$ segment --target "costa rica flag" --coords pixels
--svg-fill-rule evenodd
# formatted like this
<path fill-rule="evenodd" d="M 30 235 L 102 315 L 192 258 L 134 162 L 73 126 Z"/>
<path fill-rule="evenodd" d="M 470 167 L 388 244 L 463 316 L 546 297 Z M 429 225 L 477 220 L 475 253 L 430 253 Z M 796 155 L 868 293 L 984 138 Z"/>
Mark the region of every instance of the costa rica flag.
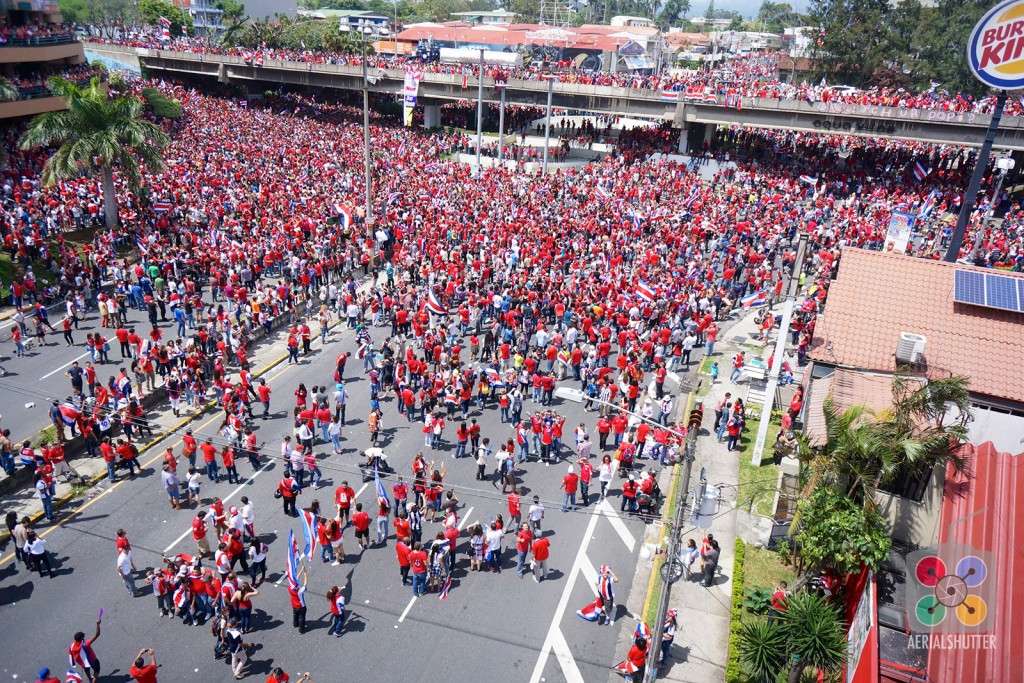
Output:
<path fill-rule="evenodd" d="M 68 426 L 73 426 L 82 415 L 82 413 L 74 404 L 69 401 L 65 401 L 59 408 L 62 422 Z"/>
<path fill-rule="evenodd" d="M 305 547 L 303 553 L 310 562 L 314 551 L 318 543 L 320 522 L 318 517 L 312 512 L 308 510 L 302 510 L 300 516 L 305 543 Z"/>
<path fill-rule="evenodd" d="M 293 530 L 289 530 L 289 535 L 287 551 L 287 560 L 285 569 L 290 588 L 298 588 L 299 556 L 297 544 Z"/>
<path fill-rule="evenodd" d="M 585 620 L 592 622 L 596 622 L 598 620 L 602 610 L 602 600 L 599 596 L 596 600 L 586 606 L 582 609 L 577 611 L 576 614 Z"/>
<path fill-rule="evenodd" d="M 339 216 L 339 219 L 343 229 L 347 229 L 351 226 L 352 218 L 350 211 L 344 206 L 339 203 L 335 203 L 333 208 Z"/>
<path fill-rule="evenodd" d="M 818 180 L 817 177 L 806 175 L 799 175 L 799 181 L 803 183 L 808 184 L 813 186 L 817 184 Z"/>
<path fill-rule="evenodd" d="M 651 634 L 650 629 L 647 624 L 642 621 L 639 621 L 633 636 L 634 643 L 636 639 L 641 637 L 649 642 Z"/>
<path fill-rule="evenodd" d="M 447 315 L 448 312 L 446 307 L 441 302 L 433 290 L 431 290 L 428 295 L 426 306 L 427 310 L 431 313 L 440 316 Z"/>
<path fill-rule="evenodd" d="M 171 202 L 162 201 L 160 202 L 156 202 L 153 206 L 153 211 L 157 213 L 166 213 L 170 211 L 172 207 Z"/>
<path fill-rule="evenodd" d="M 615 670 L 621 672 L 625 674 L 630 674 L 635 673 L 638 669 L 630 660 L 626 659 L 621 662 L 612 668 Z"/>
<path fill-rule="evenodd" d="M 379 504 L 381 503 L 386 504 L 390 509 L 390 503 L 385 488 L 381 482 L 377 468 L 375 466 L 374 473 L 375 483 L 377 499 Z"/>
<path fill-rule="evenodd" d="M 767 294 L 766 290 L 761 290 L 745 296 L 740 299 L 741 305 L 745 308 L 749 308 L 752 306 L 758 306 L 763 305 L 766 301 Z"/>
<path fill-rule="evenodd" d="M 439 597 L 440 600 L 445 600 L 448 596 L 449 591 L 452 585 L 452 577 L 450 573 L 446 579 L 442 587 Z"/>
<path fill-rule="evenodd" d="M 611 193 L 600 185 L 597 185 L 594 190 L 594 194 L 597 198 L 606 200 L 612 197 Z"/>
<path fill-rule="evenodd" d="M 655 290 L 642 280 L 639 280 L 636 286 L 636 296 L 645 301 L 649 302 L 653 302 L 657 299 L 657 294 Z"/>
<path fill-rule="evenodd" d="M 930 174 L 931 170 L 930 168 L 926 168 L 920 161 L 915 161 L 914 172 L 915 177 L 918 181 L 922 181 Z"/>
<path fill-rule="evenodd" d="M 82 683 L 83 679 L 81 675 L 79 675 L 75 669 L 69 669 L 65 675 L 65 683 Z"/>

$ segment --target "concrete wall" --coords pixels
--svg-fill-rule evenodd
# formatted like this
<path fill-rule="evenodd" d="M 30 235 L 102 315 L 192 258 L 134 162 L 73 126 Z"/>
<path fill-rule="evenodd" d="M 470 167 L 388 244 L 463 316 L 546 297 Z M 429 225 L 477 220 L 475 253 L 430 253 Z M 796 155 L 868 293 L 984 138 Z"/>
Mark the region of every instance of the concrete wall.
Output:
<path fill-rule="evenodd" d="M 70 43 L 25 47 L 0 47 L 0 63 L 27 63 L 58 60 L 69 60 L 69 63 L 80 63 L 84 48 L 80 42 Z"/>
<path fill-rule="evenodd" d="M 938 466 L 934 471 L 922 501 L 918 503 L 908 499 L 880 492 L 876 496 L 879 512 L 885 516 L 890 523 L 892 539 L 919 547 L 932 546 L 937 542 L 941 517 L 942 500 L 944 483 L 944 469 Z"/>

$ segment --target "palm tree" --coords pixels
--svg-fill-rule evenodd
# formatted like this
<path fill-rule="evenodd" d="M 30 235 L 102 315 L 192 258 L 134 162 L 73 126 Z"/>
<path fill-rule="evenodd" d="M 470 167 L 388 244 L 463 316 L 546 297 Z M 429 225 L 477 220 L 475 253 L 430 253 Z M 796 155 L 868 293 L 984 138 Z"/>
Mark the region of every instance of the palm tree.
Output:
<path fill-rule="evenodd" d="M 846 642 L 844 625 L 838 610 L 828 604 L 822 596 L 800 591 L 787 599 L 787 608 L 776 621 L 761 620 L 745 623 L 741 630 L 738 651 L 741 663 L 755 683 L 774 683 L 784 671 L 789 683 L 798 683 L 807 669 L 829 673 L 838 671 L 846 661 Z"/>
<path fill-rule="evenodd" d="M 788 598 L 786 610 L 781 614 L 780 628 L 786 641 L 787 660 L 791 663 L 788 674 L 788 683 L 797 683 L 805 669 L 820 670 L 829 673 L 838 670 L 846 661 L 847 655 L 844 623 L 837 609 L 828 604 L 822 596 L 813 593 L 799 592 Z"/>
<path fill-rule="evenodd" d="M 838 485 L 852 499 L 868 507 L 875 505 L 875 494 L 880 486 L 909 471 L 923 472 L 950 462 L 960 472 L 966 464 L 960 453 L 960 442 L 965 439 L 970 418 L 968 378 L 954 376 L 919 384 L 911 382 L 907 376 L 897 372 L 893 379 L 893 405 L 878 413 L 865 406 L 855 406 L 839 414 L 830 396 L 823 403 L 827 442 L 815 453 L 809 448 L 800 449 L 805 453 L 813 453 L 808 463 L 809 475 L 803 492 L 805 497 L 818 485 Z"/>
<path fill-rule="evenodd" d="M 6 78 L 0 77 L 0 102 L 13 101 L 20 98 L 20 94 L 16 87 Z"/>
<path fill-rule="evenodd" d="M 58 148 L 44 165 L 43 182 L 48 185 L 98 170 L 101 176 L 106 224 L 108 228 L 116 227 L 118 220 L 118 206 L 115 192 L 114 173 L 115 168 L 131 187 L 140 186 L 143 164 L 149 172 L 161 172 L 164 167 L 161 151 L 170 140 L 157 124 L 141 119 L 144 103 L 134 96 L 110 96 L 101 86 L 98 78 L 93 78 L 88 86 L 82 87 L 60 78 L 54 78 L 48 83 L 51 91 L 67 100 L 67 110 L 40 114 L 32 120 L 21 141 L 22 150 L 51 145 Z"/>

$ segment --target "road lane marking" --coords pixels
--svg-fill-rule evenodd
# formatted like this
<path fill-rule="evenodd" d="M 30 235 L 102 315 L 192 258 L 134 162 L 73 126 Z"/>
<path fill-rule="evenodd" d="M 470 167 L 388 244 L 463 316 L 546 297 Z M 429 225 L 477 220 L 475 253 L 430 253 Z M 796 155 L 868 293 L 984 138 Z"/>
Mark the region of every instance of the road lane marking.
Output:
<path fill-rule="evenodd" d="M 246 486 L 254 482 L 257 477 L 271 466 L 274 461 L 272 460 L 264 464 L 265 465 L 252 474 L 250 478 L 241 484 L 226 496 L 222 498 L 222 502 L 226 503 L 237 494 L 243 490 Z M 165 554 L 179 543 L 190 534 L 192 530 L 188 529 L 170 544 L 163 552 Z"/>
<path fill-rule="evenodd" d="M 597 594 L 598 573 L 593 564 L 588 558 L 584 558 L 580 568 L 586 582 L 591 588 L 595 595 Z"/>
<path fill-rule="evenodd" d="M 633 552 L 636 544 L 636 540 L 619 515 L 610 505 L 606 498 L 597 505 L 598 510 L 607 517 L 612 526 L 631 553 Z"/>
<path fill-rule="evenodd" d="M 408 604 L 398 619 L 398 623 L 402 623 L 410 611 L 416 600 L 416 597 L 413 597 Z"/>
<path fill-rule="evenodd" d="M 369 485 L 369 481 L 363 484 L 363 485 L 356 493 L 356 498 L 358 498 L 366 489 Z"/>
<path fill-rule="evenodd" d="M 563 618 L 570 599 L 572 590 L 583 563 L 589 561 L 586 556 L 586 552 L 594 532 L 598 519 L 602 516 L 597 509 L 590 513 L 591 518 L 586 529 L 573 564 L 570 570 L 542 647 L 532 675 L 529 679 L 530 683 L 539 683 L 547 660 L 557 638 L 562 638 L 560 631 L 560 623 Z"/>
<path fill-rule="evenodd" d="M 474 507 L 470 507 L 465 513 L 462 520 L 458 525 L 458 530 L 461 531 L 468 520 L 474 509 Z"/>
<path fill-rule="evenodd" d="M 574 659 L 568 644 L 560 630 L 556 630 L 552 644 L 553 650 L 561 666 L 565 679 L 566 683 L 585 683 L 585 680 Z"/>
<path fill-rule="evenodd" d="M 65 364 L 61 366 L 40 378 L 39 382 L 40 381 L 44 380 L 55 374 L 59 372 L 65 371 L 71 366 L 73 362 L 80 360 L 85 357 L 89 355 L 89 352 L 85 352 L 79 356 L 69 361 Z"/>

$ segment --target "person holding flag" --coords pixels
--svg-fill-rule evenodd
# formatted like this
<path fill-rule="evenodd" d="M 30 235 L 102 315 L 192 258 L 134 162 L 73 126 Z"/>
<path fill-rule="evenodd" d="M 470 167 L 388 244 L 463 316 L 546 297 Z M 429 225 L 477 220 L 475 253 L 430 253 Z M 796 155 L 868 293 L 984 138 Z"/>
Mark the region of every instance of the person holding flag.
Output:
<path fill-rule="evenodd" d="M 626 659 L 613 667 L 617 671 L 622 672 L 628 679 L 634 683 L 641 683 L 644 679 L 648 646 L 647 639 L 643 637 L 636 637 Z"/>
<path fill-rule="evenodd" d="M 376 493 L 379 507 L 376 522 L 377 544 L 382 545 L 386 545 L 386 541 L 389 531 L 389 515 L 391 507 L 387 493 L 381 481 L 378 470 L 375 466 L 374 473 Z"/>
<path fill-rule="evenodd" d="M 341 589 L 337 586 L 332 586 L 327 592 L 326 596 L 329 603 L 331 618 L 331 625 L 327 635 L 334 635 L 340 638 L 348 616 L 345 607 L 346 603 L 344 595 Z"/>
<path fill-rule="evenodd" d="M 100 662 L 93 649 L 93 643 L 101 636 L 101 618 L 97 618 L 95 626 L 95 631 L 93 637 L 87 640 L 83 631 L 75 633 L 73 640 L 68 649 L 70 668 L 80 667 L 90 683 L 97 683 L 100 673 Z"/>
<path fill-rule="evenodd" d="M 600 566 L 600 572 L 597 584 L 597 588 L 598 594 L 601 599 L 601 611 L 605 620 L 605 625 L 612 625 L 614 621 L 615 602 L 613 584 L 619 581 L 618 577 L 613 573 L 609 565 L 605 564 Z"/>
<path fill-rule="evenodd" d="M 307 609 L 305 595 L 308 580 L 307 569 L 306 565 L 300 565 L 294 580 L 289 575 L 288 590 L 292 609 L 293 619 L 293 626 L 303 635 L 306 631 L 306 615 Z"/>

